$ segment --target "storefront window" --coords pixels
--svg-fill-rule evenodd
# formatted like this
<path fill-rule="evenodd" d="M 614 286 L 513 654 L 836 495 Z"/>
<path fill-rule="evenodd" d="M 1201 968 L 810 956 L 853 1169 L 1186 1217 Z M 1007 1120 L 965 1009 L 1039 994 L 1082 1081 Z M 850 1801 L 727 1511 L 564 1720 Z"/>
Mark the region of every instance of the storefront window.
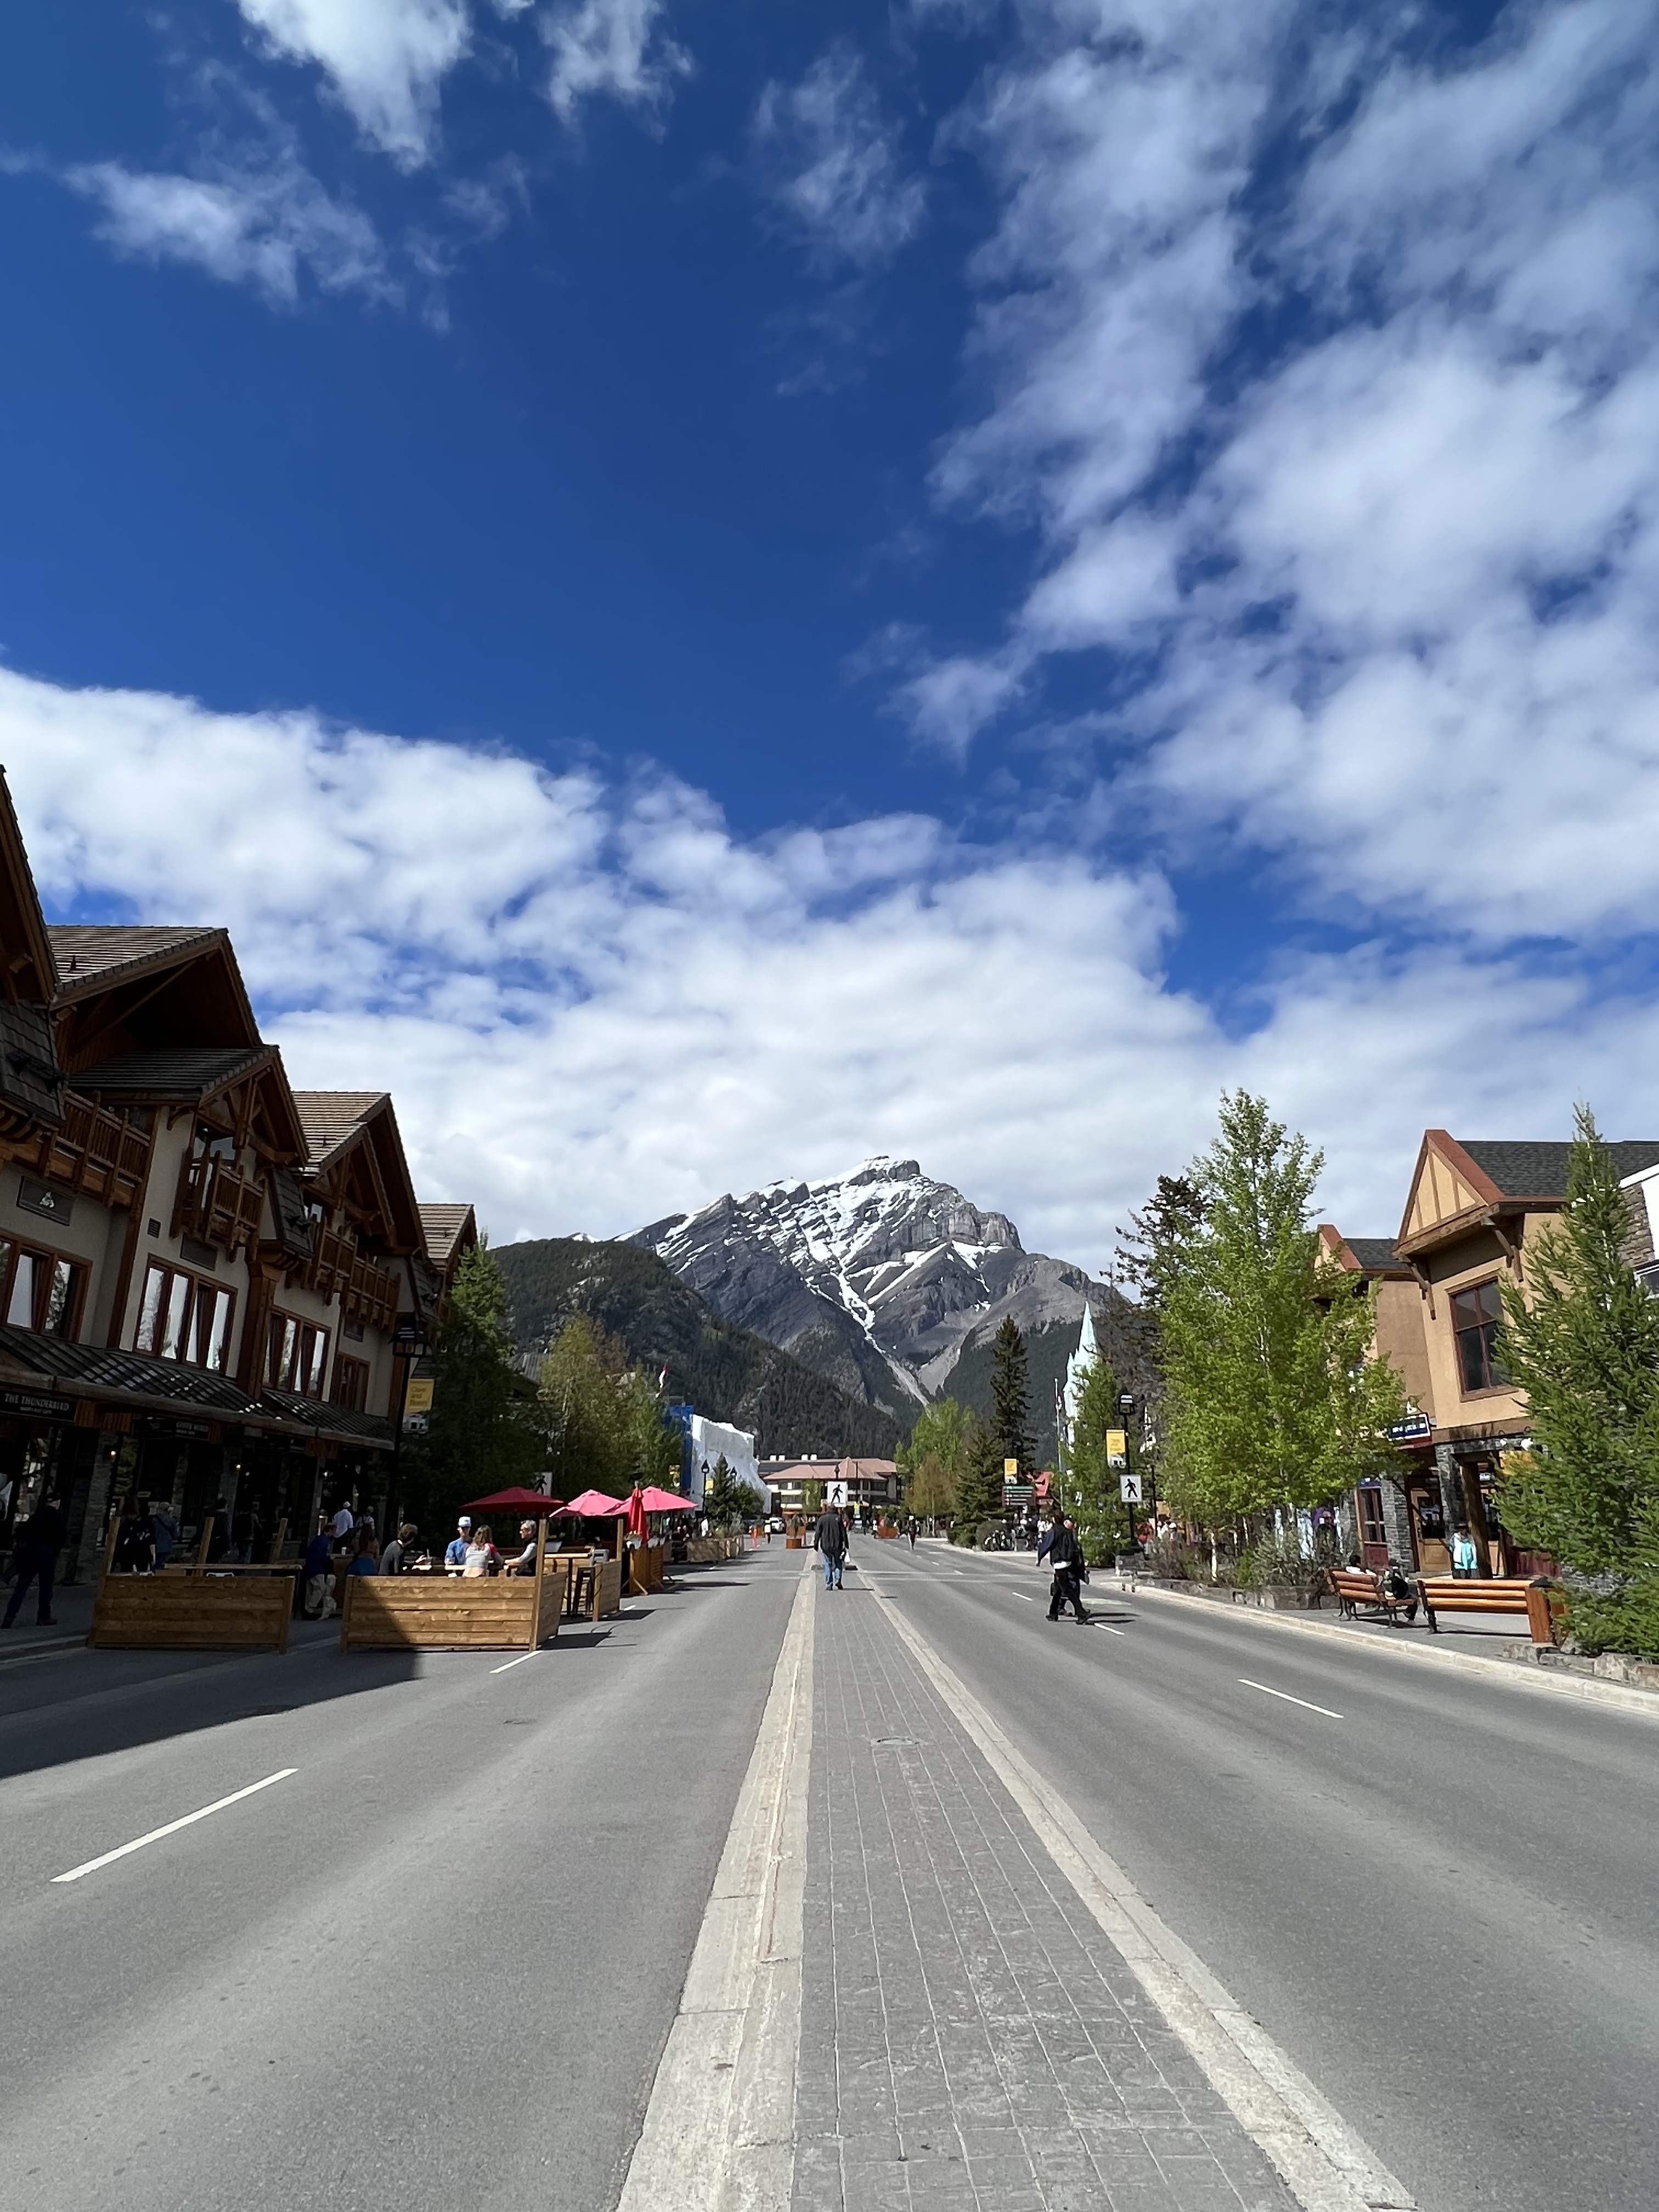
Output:
<path fill-rule="evenodd" d="M 281 1313 L 273 1316 L 270 1326 L 269 1379 L 271 1387 L 286 1389 L 301 1395 L 321 1398 L 326 1363 L 328 1332 Z"/>
<path fill-rule="evenodd" d="M 1454 1293 L 1450 1299 L 1452 1322 L 1457 1346 L 1462 1389 L 1468 1393 L 1503 1385 L 1510 1379 L 1495 1355 L 1496 1340 L 1502 1319 L 1502 1304 L 1498 1283 L 1495 1279 Z"/>

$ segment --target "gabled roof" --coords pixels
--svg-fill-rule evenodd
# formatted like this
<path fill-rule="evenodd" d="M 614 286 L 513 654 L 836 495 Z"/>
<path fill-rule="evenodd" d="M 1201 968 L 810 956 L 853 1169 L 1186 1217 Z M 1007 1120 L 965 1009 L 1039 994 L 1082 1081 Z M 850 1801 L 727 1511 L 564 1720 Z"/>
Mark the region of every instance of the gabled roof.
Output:
<path fill-rule="evenodd" d="M 427 1260 L 441 1273 L 447 1273 L 461 1249 L 477 1242 L 475 1210 L 471 1205 L 420 1202 L 418 1210 L 425 1237 Z"/>
<path fill-rule="evenodd" d="M 1392 1237 L 1344 1237 L 1333 1224 L 1320 1224 L 1317 1234 L 1328 1255 L 1346 1271 L 1366 1273 L 1410 1273 L 1409 1264 L 1397 1254 Z"/>
<path fill-rule="evenodd" d="M 310 1153 L 303 1173 L 307 1182 L 337 1203 L 353 1188 L 369 1192 L 384 1220 L 386 1243 L 394 1250 L 411 1255 L 424 1252 L 424 1234 L 390 1094 L 303 1091 L 293 1095 Z"/>
<path fill-rule="evenodd" d="M 1520 1140 L 1455 1139 L 1443 1128 L 1425 1131 L 1398 1238 L 1401 1255 L 1416 1255 L 1499 1216 L 1559 1206 L 1565 1200 L 1571 1148 L 1567 1143 Z M 1622 1178 L 1659 1161 L 1659 1140 L 1620 1140 L 1607 1146 Z"/>
<path fill-rule="evenodd" d="M 54 925 L 46 932 L 56 959 L 58 994 L 60 1002 L 114 981 L 173 964 L 182 957 L 193 957 L 228 939 L 225 930 L 205 927 L 112 925 Z"/>
<path fill-rule="evenodd" d="M 58 978 L 33 878 L 3 774 L 0 770 L 0 953 L 4 954 L 0 964 L 5 1000 L 43 1006 L 51 1003 Z"/>
<path fill-rule="evenodd" d="M 343 1147 L 360 1134 L 374 1109 L 384 1101 L 389 1103 L 389 1094 L 349 1091 L 295 1091 L 295 1107 L 307 1142 L 307 1170 L 319 1170 Z"/>

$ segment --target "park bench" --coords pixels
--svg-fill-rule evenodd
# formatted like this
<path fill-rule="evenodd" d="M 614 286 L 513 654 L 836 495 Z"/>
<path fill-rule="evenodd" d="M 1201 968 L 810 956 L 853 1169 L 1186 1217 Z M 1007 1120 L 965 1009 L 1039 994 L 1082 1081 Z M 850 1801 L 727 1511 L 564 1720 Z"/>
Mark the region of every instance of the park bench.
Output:
<path fill-rule="evenodd" d="M 1429 1577 L 1413 1577 L 1431 1632 L 1439 1633 L 1437 1614 L 1440 1611 L 1483 1613 L 1510 1613 L 1526 1617 L 1533 1644 L 1547 1648 L 1558 1642 L 1564 1629 L 1565 1607 L 1563 1592 L 1543 1578 Z"/>
<path fill-rule="evenodd" d="M 1328 1589 L 1337 1600 L 1340 1617 L 1357 1620 L 1361 1607 L 1379 1613 L 1391 1622 L 1414 1615 L 1418 1601 L 1415 1595 L 1398 1598 L 1385 1592 L 1379 1575 L 1369 1570 L 1334 1567 L 1327 1570 Z"/>

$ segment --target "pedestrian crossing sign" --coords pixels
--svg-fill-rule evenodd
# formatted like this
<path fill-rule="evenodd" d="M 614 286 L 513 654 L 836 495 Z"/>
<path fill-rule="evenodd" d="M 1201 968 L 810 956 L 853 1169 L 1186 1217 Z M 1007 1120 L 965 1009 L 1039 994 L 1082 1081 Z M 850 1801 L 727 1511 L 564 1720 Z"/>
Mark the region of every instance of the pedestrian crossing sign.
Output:
<path fill-rule="evenodd" d="M 1141 1477 L 1138 1474 L 1125 1473 L 1120 1476 L 1120 1500 L 1127 1504 L 1137 1504 L 1142 1501 Z"/>

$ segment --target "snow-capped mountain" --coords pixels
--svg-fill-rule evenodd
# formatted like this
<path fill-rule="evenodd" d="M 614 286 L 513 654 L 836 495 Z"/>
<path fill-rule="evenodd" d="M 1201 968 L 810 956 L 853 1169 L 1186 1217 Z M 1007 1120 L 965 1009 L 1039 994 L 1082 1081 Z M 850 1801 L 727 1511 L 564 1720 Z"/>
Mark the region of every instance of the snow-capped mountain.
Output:
<path fill-rule="evenodd" d="M 871 1401 L 902 1413 L 939 1391 L 968 1341 L 979 1340 L 1010 1313 L 1025 1331 L 1078 1324 L 1085 1295 L 1109 1296 L 1076 1266 L 1023 1249 L 1016 1226 L 1002 1212 L 981 1211 L 955 1188 L 923 1175 L 917 1161 L 878 1155 L 840 1177 L 820 1182 L 781 1182 L 648 1225 L 629 1240 L 652 1249 L 723 1318 L 769 1339 Z"/>

